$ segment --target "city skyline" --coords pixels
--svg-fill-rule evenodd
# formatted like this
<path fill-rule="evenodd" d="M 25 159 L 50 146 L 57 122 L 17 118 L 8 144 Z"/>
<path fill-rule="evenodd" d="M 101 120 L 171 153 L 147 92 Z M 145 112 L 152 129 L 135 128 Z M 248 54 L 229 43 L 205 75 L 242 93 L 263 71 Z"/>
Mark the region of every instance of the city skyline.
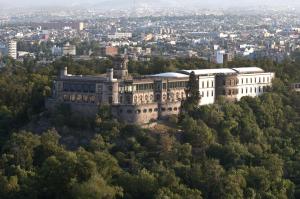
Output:
<path fill-rule="evenodd" d="M 288 1 L 280 0 L 267 0 L 263 1 L 255 0 L 244 0 L 240 1 L 234 0 L 221 0 L 207 1 L 207 0 L 200 2 L 196 0 L 188 0 L 184 1 L 174 0 L 154 0 L 150 1 L 142 0 L 138 1 L 132 0 L 89 0 L 85 1 L 79 0 L 64 0 L 66 1 L 53 0 L 49 1 L 49 0 L 42 1 L 34 0 L 25 1 L 17 0 L 12 1 L 0 0 L 0 5 L 2 8 L 22 7 L 53 7 L 57 6 L 70 7 L 83 6 L 88 7 L 92 7 L 94 6 L 105 9 L 124 9 L 131 8 L 135 5 L 136 6 L 140 6 L 158 8 L 174 7 L 195 8 L 217 8 L 240 7 L 246 7 L 250 6 L 254 7 L 263 6 L 279 6 L 298 7 L 300 4 L 297 0 L 286 0 Z"/>

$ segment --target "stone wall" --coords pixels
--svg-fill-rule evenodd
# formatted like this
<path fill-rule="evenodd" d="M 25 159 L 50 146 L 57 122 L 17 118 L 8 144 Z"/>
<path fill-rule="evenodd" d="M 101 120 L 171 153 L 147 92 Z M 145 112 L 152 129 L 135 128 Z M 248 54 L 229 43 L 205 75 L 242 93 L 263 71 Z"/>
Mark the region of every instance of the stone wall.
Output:
<path fill-rule="evenodd" d="M 139 105 L 116 105 L 112 106 L 112 112 L 113 116 L 117 118 L 120 121 L 127 122 L 125 123 L 145 124 L 160 119 L 164 119 L 172 115 L 178 115 L 180 111 L 181 102 L 170 102 L 168 103 L 161 104 L 159 103 L 155 103 Z"/>

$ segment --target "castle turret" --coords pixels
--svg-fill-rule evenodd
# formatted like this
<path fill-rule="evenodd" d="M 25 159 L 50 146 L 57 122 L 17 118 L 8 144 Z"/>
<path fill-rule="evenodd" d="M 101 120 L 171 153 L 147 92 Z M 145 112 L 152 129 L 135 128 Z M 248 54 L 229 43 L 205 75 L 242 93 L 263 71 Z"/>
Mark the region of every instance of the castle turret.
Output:
<path fill-rule="evenodd" d="M 128 76 L 128 63 L 129 61 L 127 56 L 126 55 L 124 59 L 121 63 L 116 69 L 115 72 L 115 78 L 120 79 L 126 79 Z"/>

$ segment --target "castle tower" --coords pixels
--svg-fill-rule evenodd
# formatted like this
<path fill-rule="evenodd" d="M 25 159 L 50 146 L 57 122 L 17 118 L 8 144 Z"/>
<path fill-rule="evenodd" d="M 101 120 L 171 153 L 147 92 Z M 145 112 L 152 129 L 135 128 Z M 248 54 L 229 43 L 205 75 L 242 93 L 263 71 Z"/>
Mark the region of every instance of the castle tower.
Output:
<path fill-rule="evenodd" d="M 128 76 L 128 63 L 129 61 L 127 56 L 126 55 L 124 59 L 121 63 L 115 70 L 114 76 L 116 77 L 114 78 L 121 79 L 126 79 Z"/>

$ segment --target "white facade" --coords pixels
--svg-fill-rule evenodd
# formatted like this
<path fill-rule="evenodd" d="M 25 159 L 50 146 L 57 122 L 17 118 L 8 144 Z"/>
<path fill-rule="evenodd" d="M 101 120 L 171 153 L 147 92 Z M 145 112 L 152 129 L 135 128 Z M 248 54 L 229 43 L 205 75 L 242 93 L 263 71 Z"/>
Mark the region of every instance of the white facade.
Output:
<path fill-rule="evenodd" d="M 275 73 L 255 73 L 253 74 L 239 74 L 238 77 L 238 91 L 237 100 L 239 100 L 243 97 L 245 96 L 256 97 L 263 94 L 266 90 L 266 88 L 272 86 L 272 81 L 275 75 L 273 74 Z"/>
<path fill-rule="evenodd" d="M 199 83 L 199 91 L 201 98 L 200 105 L 205 105 L 214 104 L 216 99 L 216 75 L 220 74 L 225 75 L 236 75 L 238 80 L 236 87 L 238 93 L 236 99 L 238 101 L 243 97 L 248 96 L 252 97 L 256 97 L 261 95 L 265 92 L 267 88 L 272 86 L 272 81 L 275 77 L 275 73 L 268 72 L 264 72 L 261 68 L 253 67 L 246 67 L 242 68 L 236 68 L 228 69 L 230 68 L 211 69 L 189 70 L 183 70 L 178 73 L 189 74 L 193 71 L 197 77 L 198 75 Z"/>
<path fill-rule="evenodd" d="M 215 76 L 199 76 L 199 92 L 201 97 L 200 104 L 201 105 L 207 105 L 215 103 Z"/>

